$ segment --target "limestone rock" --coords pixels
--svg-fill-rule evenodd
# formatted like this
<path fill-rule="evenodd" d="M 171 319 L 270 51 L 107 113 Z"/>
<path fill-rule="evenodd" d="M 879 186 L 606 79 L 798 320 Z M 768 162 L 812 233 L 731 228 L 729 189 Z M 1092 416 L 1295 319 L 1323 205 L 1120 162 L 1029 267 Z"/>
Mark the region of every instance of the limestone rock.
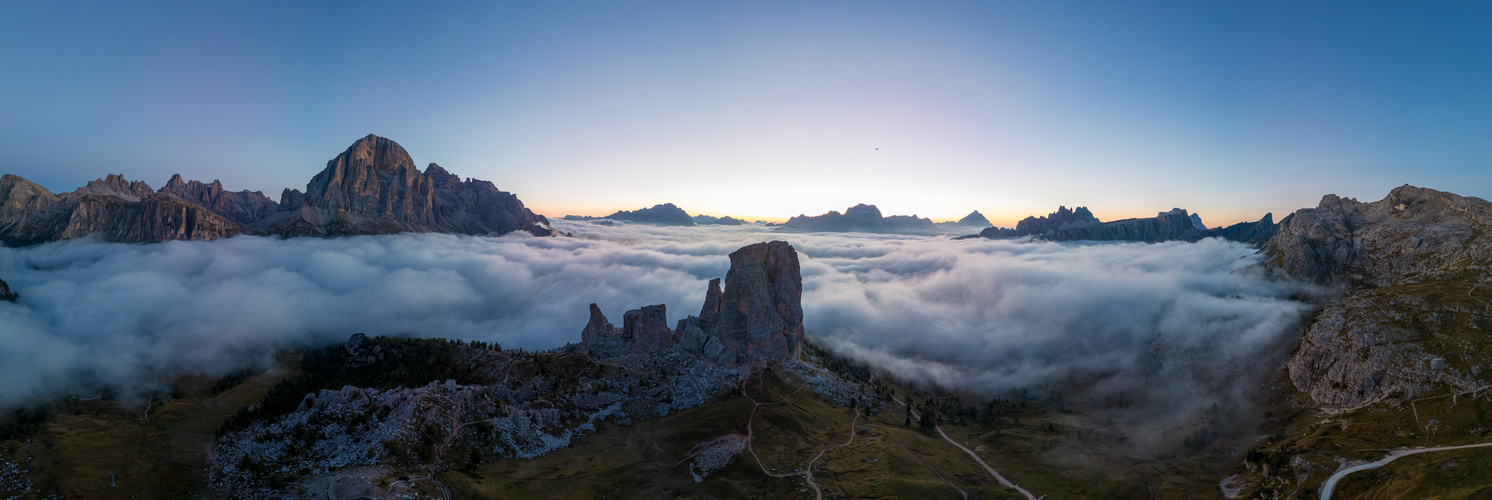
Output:
<path fill-rule="evenodd" d="M 69 193 L 58 195 L 15 175 L 0 176 L 0 243 L 24 245 L 97 234 L 107 242 L 155 242 L 179 239 L 208 240 L 242 233 L 288 237 L 309 236 L 317 237 L 408 232 L 440 232 L 470 234 L 503 234 L 521 229 L 539 237 L 554 234 L 546 218 L 531 212 L 513 195 L 496 189 L 490 182 L 460 178 L 433 164 L 425 174 L 415 168 L 407 152 L 394 141 L 369 134 L 336 157 L 308 183 L 306 192 L 286 188 L 278 204 L 259 192 L 225 190 L 219 181 L 208 184 L 173 176 L 158 193 L 141 181 L 130 182 L 114 173 Z"/>
<path fill-rule="evenodd" d="M 279 209 L 279 205 L 260 192 L 247 190 L 235 192 L 225 190 L 220 181 L 216 180 L 209 184 L 194 180 L 185 183 L 179 174 L 172 177 L 158 192 L 168 194 L 193 203 L 242 225 L 251 224 L 268 216 Z"/>
<path fill-rule="evenodd" d="M 109 175 L 71 193 L 55 195 L 37 185 L 17 176 L 7 175 L 0 179 L 0 240 L 8 244 L 32 244 L 93 235 L 110 242 L 147 243 L 174 240 L 209 240 L 239 234 L 241 226 L 195 204 L 162 194 L 151 194 L 149 187 L 140 181 L 126 182 L 118 175 Z"/>
<path fill-rule="evenodd" d="M 1317 208 L 1298 210 L 1280 222 L 1277 233 L 1263 246 L 1268 258 L 1262 266 L 1274 273 L 1327 286 L 1336 293 L 1306 332 L 1288 366 L 1292 383 L 1321 406 L 1345 409 L 1393 396 L 1410 397 L 1443 386 L 1464 390 L 1486 384 L 1476 380 L 1492 344 L 1484 333 L 1492 292 L 1485 288 L 1492 268 L 1492 245 L 1482 233 L 1492 220 L 1492 204 L 1480 199 L 1403 185 L 1380 201 L 1367 203 L 1327 194 Z"/>
<path fill-rule="evenodd" d="M 437 164 L 430 163 L 424 174 L 431 179 L 434 187 L 436 227 L 442 231 L 466 234 L 502 234 L 522 230 L 537 236 L 548 236 L 554 234 L 547 219 L 528 210 L 515 195 L 499 190 L 492 182 L 470 178 L 462 181 L 460 177 L 448 172 Z"/>
<path fill-rule="evenodd" d="M 668 326 L 666 319 L 666 307 L 660 304 L 647 306 L 626 312 L 623 317 L 623 325 L 621 335 L 622 340 L 630 343 L 634 352 L 657 352 L 673 346 L 674 340 L 674 333 Z"/>
<path fill-rule="evenodd" d="M 803 338 L 803 313 L 801 307 L 801 275 L 796 250 L 784 240 L 750 245 L 730 254 L 731 267 L 724 281 L 721 313 L 715 323 L 704 329 L 738 351 L 739 355 L 749 359 L 784 360 L 800 356 Z"/>
<path fill-rule="evenodd" d="M 19 298 L 19 294 L 12 291 L 8 284 L 2 279 L 0 279 L 0 300 L 14 302 Z"/>
<path fill-rule="evenodd" d="M 731 266 L 724 280 L 714 279 L 709 282 L 705 300 L 699 317 L 691 316 L 679 321 L 673 330 L 668 329 L 664 305 L 649 306 L 625 312 L 621 331 L 617 332 L 594 303 L 590 306 L 591 319 L 582 331 L 580 348 L 594 355 L 605 357 L 636 353 L 657 353 L 673 347 L 685 352 L 702 355 L 720 364 L 730 366 L 748 363 L 762 359 L 782 361 L 799 357 L 803 341 L 803 323 L 801 274 L 796 250 L 786 242 L 775 241 L 746 246 L 730 254 Z"/>
<path fill-rule="evenodd" d="M 714 325 L 718 320 L 721 314 L 723 307 L 723 294 L 721 288 L 721 281 L 718 277 L 709 281 L 706 297 L 699 316 L 699 322 L 708 325 Z"/>
<path fill-rule="evenodd" d="M 596 304 L 593 303 L 589 305 L 590 311 L 590 319 L 586 326 L 582 331 L 582 342 L 588 344 L 603 341 L 610 341 L 620 339 L 620 330 L 615 327 L 605 316 Z"/>
<path fill-rule="evenodd" d="M 1300 209 L 1281 221 L 1279 231 L 1265 246 L 1269 267 L 1295 278 L 1341 287 L 1352 288 L 1418 281 L 1459 273 L 1471 266 L 1486 266 L 1492 253 L 1492 241 L 1480 236 L 1492 221 L 1492 203 L 1476 198 L 1405 185 L 1393 190 L 1383 200 L 1367 203 L 1326 194 L 1316 209 Z"/>

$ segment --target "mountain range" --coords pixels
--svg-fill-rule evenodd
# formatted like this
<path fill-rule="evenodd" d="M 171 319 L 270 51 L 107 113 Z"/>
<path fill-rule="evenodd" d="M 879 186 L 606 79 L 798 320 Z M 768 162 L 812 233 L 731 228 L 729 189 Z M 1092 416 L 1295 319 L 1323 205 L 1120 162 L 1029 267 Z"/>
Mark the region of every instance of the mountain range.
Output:
<path fill-rule="evenodd" d="M 499 190 L 489 181 L 462 178 L 431 162 L 422 173 L 405 150 L 394 141 L 371 134 L 354 142 L 308 182 L 304 192 L 286 188 L 277 202 L 256 191 L 228 191 L 218 182 L 183 181 L 178 174 L 157 191 L 142 181 L 126 181 L 122 176 L 110 174 L 70 193 L 55 194 L 23 178 L 8 174 L 0 178 L 0 241 L 10 245 L 25 245 L 94 235 L 108 242 L 147 243 L 174 240 L 210 240 L 241 234 L 320 237 L 407 232 L 439 232 L 463 234 L 503 234 L 521 230 L 540 237 L 555 234 L 546 218 L 529 211 L 515 195 Z"/>

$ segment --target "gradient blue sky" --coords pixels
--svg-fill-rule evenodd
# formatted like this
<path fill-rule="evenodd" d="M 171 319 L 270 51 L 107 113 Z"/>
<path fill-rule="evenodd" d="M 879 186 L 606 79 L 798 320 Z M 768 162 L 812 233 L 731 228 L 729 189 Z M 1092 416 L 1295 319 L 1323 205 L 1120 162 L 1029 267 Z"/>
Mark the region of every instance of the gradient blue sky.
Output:
<path fill-rule="evenodd" d="M 299 187 L 356 138 L 371 132 L 399 141 L 421 165 L 435 161 L 458 175 L 490 179 L 543 215 L 593 214 L 672 201 L 693 213 L 776 219 L 873 202 L 885 212 L 955 219 L 977 208 L 1001 224 L 1063 205 L 1087 205 L 1105 221 L 1184 206 L 1216 225 L 1314 205 L 1325 192 L 1373 200 L 1406 183 L 1488 198 L 1492 184 L 1492 2 L 972 2 L 538 2 L 511 4 L 481 2 L 6 2 L 0 3 L 0 168 L 61 192 L 112 172 L 159 187 L 173 173 L 277 196 L 284 187 Z"/>

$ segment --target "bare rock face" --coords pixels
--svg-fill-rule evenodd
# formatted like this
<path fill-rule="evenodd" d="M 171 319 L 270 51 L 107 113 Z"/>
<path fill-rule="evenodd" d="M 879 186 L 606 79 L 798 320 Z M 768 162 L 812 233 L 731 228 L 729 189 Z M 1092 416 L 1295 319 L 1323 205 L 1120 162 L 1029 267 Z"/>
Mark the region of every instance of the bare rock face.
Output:
<path fill-rule="evenodd" d="M 679 321 L 673 330 L 667 328 L 664 305 L 648 306 L 625 313 L 623 326 L 619 334 L 592 303 L 590 320 L 582 333 L 581 348 L 595 355 L 612 356 L 630 353 L 653 353 L 672 348 L 702 356 L 718 364 L 731 366 L 766 360 L 780 361 L 797 358 L 801 352 L 803 340 L 803 323 L 801 274 L 796 250 L 785 241 L 748 245 L 730 254 L 731 266 L 724 281 L 713 279 L 709 283 L 704 304 L 698 317 L 690 316 Z"/>
<path fill-rule="evenodd" d="M 448 172 L 437 164 L 431 163 L 423 174 L 432 180 L 435 199 L 435 217 L 440 227 L 449 232 L 468 234 L 505 234 L 520 229 L 536 236 L 548 236 L 554 234 L 547 219 L 528 210 L 515 195 L 499 190 L 489 181 L 470 179 L 462 181 L 460 177 Z"/>
<path fill-rule="evenodd" d="M 784 240 L 750 245 L 730 254 L 731 267 L 725 278 L 721 313 L 716 323 L 704 329 L 734 348 L 744 357 L 778 360 L 797 358 L 802 350 L 803 325 L 801 273 L 796 250 Z"/>
<path fill-rule="evenodd" d="M 7 174 L 0 178 L 0 240 L 9 245 L 24 245 L 52 241 L 53 237 L 66 223 L 66 218 L 72 207 L 61 198 L 40 186 L 18 176 Z"/>
<path fill-rule="evenodd" d="M 162 194 L 151 194 L 148 186 L 141 182 L 125 182 L 121 176 L 109 175 L 71 193 L 55 195 L 37 185 L 17 176 L 7 175 L 0 179 L 0 240 L 8 244 L 30 244 L 95 235 L 106 242 L 149 243 L 173 240 L 208 240 L 235 235 L 243 231 L 240 225 L 195 204 Z"/>
<path fill-rule="evenodd" d="M 721 281 L 718 277 L 710 280 L 707 291 L 705 300 L 698 318 L 699 322 L 708 325 L 712 325 L 718 322 L 720 316 L 723 309 L 723 293 L 721 289 Z"/>
<path fill-rule="evenodd" d="M 491 182 L 460 178 L 433 164 L 423 173 L 416 169 L 407 152 L 394 141 L 369 134 L 332 160 L 308 183 L 306 192 L 285 188 L 278 204 L 260 192 L 225 190 L 220 182 L 184 181 L 180 175 L 173 176 L 158 193 L 141 181 L 127 181 L 120 175 L 110 174 L 70 193 L 56 195 L 20 177 L 7 175 L 0 179 L 0 242 L 7 244 L 34 244 L 97 233 L 106 241 L 155 242 L 177 239 L 208 240 L 240 233 L 294 237 L 318 237 L 407 232 L 436 232 L 470 234 L 503 234 L 521 229 L 539 237 L 554 234 L 547 219 L 526 209 L 515 195 L 498 190 Z"/>
<path fill-rule="evenodd" d="M 1330 287 L 1339 295 L 1326 303 L 1322 312 L 1307 330 L 1288 366 L 1292 383 L 1321 406 L 1336 408 L 1350 408 L 1392 396 L 1409 397 L 1439 388 L 1468 389 L 1485 383 L 1479 380 L 1492 353 L 1492 340 L 1486 336 L 1492 301 L 1492 243 L 1482 234 L 1492 221 L 1492 204 L 1480 199 L 1403 185 L 1378 202 L 1365 203 L 1332 195 L 1325 196 L 1316 209 L 1301 209 L 1280 222 L 1278 233 L 1265 244 L 1266 269 L 1285 276 Z"/>
<path fill-rule="evenodd" d="M 1330 195 L 1324 196 L 1317 208 L 1298 210 L 1280 223 L 1279 234 L 1270 240 L 1265 250 L 1269 257 L 1268 266 L 1295 278 L 1341 287 L 1383 286 L 1441 277 L 1460 272 L 1469 266 L 1487 264 L 1492 241 L 1482 237 L 1482 232 L 1492 224 L 1492 203 L 1476 198 L 1405 185 L 1393 190 L 1383 200 L 1369 203 Z"/>
<path fill-rule="evenodd" d="M 242 225 L 250 224 L 268 216 L 278 210 L 278 204 L 259 191 L 226 191 L 220 181 L 214 180 L 210 185 L 194 180 L 184 182 L 181 176 L 177 173 L 158 191 L 198 205 Z"/>
<path fill-rule="evenodd" d="M 657 352 L 670 347 L 674 344 L 674 334 L 667 324 L 665 306 L 660 304 L 647 306 L 626 312 L 623 317 L 623 325 L 621 335 L 623 340 L 630 343 L 634 352 Z"/>
<path fill-rule="evenodd" d="M 590 319 L 586 326 L 582 332 L 582 342 L 589 344 L 604 341 L 620 340 L 620 330 L 615 327 L 605 316 L 596 304 L 592 303 L 590 306 Z"/>
<path fill-rule="evenodd" d="M 4 280 L 0 280 L 0 300 L 14 302 L 19 298 L 19 294 L 12 291 L 9 286 Z"/>
<path fill-rule="evenodd" d="M 333 160 L 308 183 L 305 193 L 288 189 L 282 194 L 279 213 L 249 227 L 251 233 L 287 236 L 331 236 L 409 232 L 437 232 L 467 234 L 505 234 L 519 229 L 539 237 L 553 235 L 548 220 L 528 210 L 516 196 L 499 190 L 490 182 L 474 179 L 464 180 L 433 163 L 423 172 L 419 171 L 406 151 L 394 141 L 370 134 L 356 142 Z"/>

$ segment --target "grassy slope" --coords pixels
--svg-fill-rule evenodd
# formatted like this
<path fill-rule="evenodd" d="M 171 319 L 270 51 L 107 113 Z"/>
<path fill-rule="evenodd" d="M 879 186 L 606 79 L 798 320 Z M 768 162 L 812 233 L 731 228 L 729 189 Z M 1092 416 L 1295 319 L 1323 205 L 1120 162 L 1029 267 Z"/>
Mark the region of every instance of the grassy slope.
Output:
<path fill-rule="evenodd" d="M 215 431 L 232 414 L 263 397 L 272 386 L 298 369 L 299 357 L 285 356 L 274 370 L 249 378 L 242 384 L 214 397 L 209 392 L 216 379 L 203 377 L 186 377 L 178 382 L 184 393 L 183 397 L 152 406 L 148 422 L 142 419 L 140 408 L 125 408 L 113 401 L 80 401 L 68 403 L 61 416 L 48 424 L 46 430 L 26 443 L 14 443 L 18 455 L 33 457 L 32 476 L 38 490 L 59 492 L 68 498 L 106 499 L 183 497 L 188 494 L 207 494 L 204 476 Z M 120 474 L 112 488 L 108 475 L 111 471 Z"/>

